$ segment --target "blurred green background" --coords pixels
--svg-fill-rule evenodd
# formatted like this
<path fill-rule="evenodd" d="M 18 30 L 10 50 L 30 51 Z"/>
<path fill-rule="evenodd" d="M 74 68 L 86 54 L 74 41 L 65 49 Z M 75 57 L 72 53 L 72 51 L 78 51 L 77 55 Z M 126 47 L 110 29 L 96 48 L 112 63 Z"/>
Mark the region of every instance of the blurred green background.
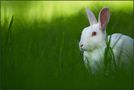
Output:
<path fill-rule="evenodd" d="M 65 88 L 72 89 L 77 89 L 81 88 L 88 89 L 114 89 L 112 90 L 119 89 L 132 89 L 133 85 L 133 76 L 132 72 L 128 73 L 129 72 L 120 72 L 115 75 L 111 74 L 110 76 L 90 76 L 85 67 L 83 62 L 82 55 L 79 49 L 78 45 L 82 29 L 89 26 L 85 10 L 86 7 L 90 8 L 95 14 L 98 19 L 99 10 L 103 7 L 109 7 L 111 14 L 110 22 L 107 27 L 107 33 L 110 34 L 118 32 L 128 35 L 134 38 L 133 31 L 133 1 L 1 1 L 1 18 L 0 23 L 1 21 L 0 38 L 0 48 L 1 54 L 0 52 L 1 68 L 1 86 L 3 89 L 10 88 L 18 88 L 25 89 L 23 88 L 36 89 L 56 89 L 54 88 L 61 89 Z"/>

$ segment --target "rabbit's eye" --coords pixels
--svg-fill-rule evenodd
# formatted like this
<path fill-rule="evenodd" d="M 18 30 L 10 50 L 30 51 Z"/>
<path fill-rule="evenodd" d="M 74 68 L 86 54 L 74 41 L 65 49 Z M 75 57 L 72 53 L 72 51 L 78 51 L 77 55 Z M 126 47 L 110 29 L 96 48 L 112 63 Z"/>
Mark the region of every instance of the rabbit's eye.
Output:
<path fill-rule="evenodd" d="M 96 32 L 92 32 L 92 36 L 96 36 Z"/>

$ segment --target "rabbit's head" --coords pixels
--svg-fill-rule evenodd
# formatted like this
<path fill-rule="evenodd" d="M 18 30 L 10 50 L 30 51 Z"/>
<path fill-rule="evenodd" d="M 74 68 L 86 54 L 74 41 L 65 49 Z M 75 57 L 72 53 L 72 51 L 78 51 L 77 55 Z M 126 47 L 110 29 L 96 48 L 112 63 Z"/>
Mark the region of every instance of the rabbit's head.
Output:
<path fill-rule="evenodd" d="M 109 9 L 107 8 L 103 8 L 100 12 L 98 18 L 98 23 L 93 13 L 88 9 L 86 9 L 86 14 L 87 12 L 88 19 L 90 23 L 90 26 L 87 27 L 83 29 L 81 36 L 81 38 L 79 44 L 80 50 L 85 51 L 91 51 L 97 48 L 99 48 L 103 47 L 104 43 L 105 43 L 106 35 L 106 26 L 109 21 L 110 15 Z"/>

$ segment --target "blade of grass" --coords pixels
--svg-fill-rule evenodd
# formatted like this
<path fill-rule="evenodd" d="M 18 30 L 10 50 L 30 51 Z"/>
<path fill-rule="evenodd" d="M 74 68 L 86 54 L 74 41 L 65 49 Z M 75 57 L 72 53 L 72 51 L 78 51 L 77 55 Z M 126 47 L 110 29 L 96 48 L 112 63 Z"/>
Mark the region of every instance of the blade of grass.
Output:
<path fill-rule="evenodd" d="M 11 28 L 13 24 L 14 17 L 12 15 L 10 22 L 7 33 L 7 38 L 6 45 L 8 45 L 11 33 Z"/>
<path fill-rule="evenodd" d="M 113 49 L 120 39 L 122 35 L 120 35 L 118 39 L 116 41 L 112 47 L 112 49 Z"/>

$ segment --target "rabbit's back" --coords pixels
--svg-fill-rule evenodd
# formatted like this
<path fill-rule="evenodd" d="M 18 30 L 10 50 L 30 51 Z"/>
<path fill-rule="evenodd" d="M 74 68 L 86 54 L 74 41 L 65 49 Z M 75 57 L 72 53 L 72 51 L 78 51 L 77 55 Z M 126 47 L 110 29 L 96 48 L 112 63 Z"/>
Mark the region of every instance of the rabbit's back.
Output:
<path fill-rule="evenodd" d="M 118 33 L 114 33 L 116 34 L 112 34 L 111 37 L 111 42 L 110 46 L 113 47 L 114 55 L 115 53 L 116 62 L 118 63 L 123 62 L 124 63 L 125 61 L 125 64 L 129 62 L 127 61 L 133 60 L 134 56 L 134 41 L 131 37 Z M 110 36 L 107 37 L 110 38 Z"/>

